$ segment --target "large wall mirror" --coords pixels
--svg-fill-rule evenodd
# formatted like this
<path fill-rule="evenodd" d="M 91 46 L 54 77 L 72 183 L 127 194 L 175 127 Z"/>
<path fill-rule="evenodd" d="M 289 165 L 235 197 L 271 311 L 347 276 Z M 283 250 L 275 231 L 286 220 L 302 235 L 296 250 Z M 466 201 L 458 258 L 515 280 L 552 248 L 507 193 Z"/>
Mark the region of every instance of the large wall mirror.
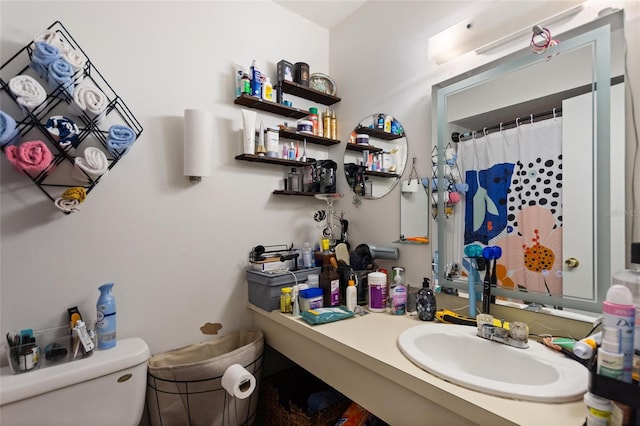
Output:
<path fill-rule="evenodd" d="M 346 146 L 344 156 L 344 165 L 346 177 L 351 190 L 355 196 L 354 200 L 356 204 L 361 198 L 370 199 L 378 199 L 388 194 L 397 184 L 405 169 L 407 161 L 407 139 L 405 131 L 400 122 L 390 114 L 382 113 L 376 113 L 366 117 L 356 125 Z"/>
<path fill-rule="evenodd" d="M 496 271 L 492 295 L 533 305 L 599 312 L 613 271 L 624 268 L 625 250 L 624 215 L 612 215 L 613 211 L 624 211 L 624 57 L 623 16 L 619 11 L 557 37 L 561 43 L 540 54 L 524 49 L 495 62 L 433 87 L 437 149 L 437 221 L 438 279 L 441 286 L 468 291 L 466 273 L 470 265 L 468 246 L 500 247 L 502 255 L 491 267 Z M 449 183 L 445 152 L 452 147 L 456 150 L 461 182 L 468 188 L 450 215 L 445 197 Z M 482 282 L 476 286 L 476 293 L 481 294 Z"/>

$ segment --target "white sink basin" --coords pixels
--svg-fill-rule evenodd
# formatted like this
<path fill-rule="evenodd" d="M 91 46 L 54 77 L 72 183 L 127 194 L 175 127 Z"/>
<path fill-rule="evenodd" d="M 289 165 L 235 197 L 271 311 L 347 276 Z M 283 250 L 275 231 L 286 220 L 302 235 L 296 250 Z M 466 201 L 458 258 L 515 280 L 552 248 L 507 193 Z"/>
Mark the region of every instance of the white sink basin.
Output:
<path fill-rule="evenodd" d="M 565 402 L 581 399 L 588 388 L 588 371 L 586 367 L 534 341 L 530 341 L 528 349 L 520 349 L 484 339 L 476 336 L 476 327 L 448 324 L 424 324 L 407 329 L 399 336 L 398 343 L 400 349 L 406 357 L 423 369 L 441 378 L 462 386 L 488 394 L 522 400 L 542 402 Z"/>

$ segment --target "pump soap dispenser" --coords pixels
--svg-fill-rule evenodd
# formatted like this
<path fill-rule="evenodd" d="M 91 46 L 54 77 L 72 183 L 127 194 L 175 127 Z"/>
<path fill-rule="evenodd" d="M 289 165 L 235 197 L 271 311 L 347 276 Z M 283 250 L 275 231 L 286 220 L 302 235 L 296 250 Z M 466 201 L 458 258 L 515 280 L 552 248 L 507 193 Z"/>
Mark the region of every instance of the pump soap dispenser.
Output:
<path fill-rule="evenodd" d="M 117 342 L 116 337 L 116 303 L 115 298 L 112 293 L 113 283 L 106 283 L 99 287 L 100 295 L 97 302 L 97 319 L 96 324 L 97 346 L 99 350 L 109 349 L 115 347 Z"/>

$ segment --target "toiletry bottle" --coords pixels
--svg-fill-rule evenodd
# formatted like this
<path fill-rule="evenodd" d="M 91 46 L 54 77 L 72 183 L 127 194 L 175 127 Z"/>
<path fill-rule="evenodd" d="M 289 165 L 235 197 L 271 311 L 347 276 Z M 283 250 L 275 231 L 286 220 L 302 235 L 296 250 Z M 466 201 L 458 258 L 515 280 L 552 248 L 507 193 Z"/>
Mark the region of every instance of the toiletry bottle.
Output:
<path fill-rule="evenodd" d="M 306 269 L 314 267 L 313 263 L 314 259 L 313 258 L 313 254 L 311 249 L 310 242 L 305 242 L 303 246 L 302 255 L 303 263 L 303 267 Z"/>
<path fill-rule="evenodd" d="M 299 297 L 299 285 L 293 285 L 292 288 L 291 300 L 292 314 L 295 316 L 299 316 L 300 314 Z"/>
<path fill-rule="evenodd" d="M 338 127 L 336 115 L 335 111 L 336 110 L 332 111 L 331 122 L 331 134 L 330 138 L 336 140 L 338 139 Z"/>
<path fill-rule="evenodd" d="M 288 191 L 295 192 L 299 192 L 300 190 L 300 184 L 299 175 L 296 170 L 296 168 L 292 168 L 290 172 L 288 174 Z"/>
<path fill-rule="evenodd" d="M 632 383 L 632 369 L 634 346 L 634 342 L 635 308 L 631 291 L 625 285 L 615 284 L 610 287 L 607 292 L 605 301 L 603 303 L 603 327 L 614 327 L 620 330 L 620 341 L 621 351 L 623 355 L 623 368 L 622 381 Z"/>
<path fill-rule="evenodd" d="M 339 275 L 337 272 L 337 262 L 334 256 L 326 256 L 324 266 L 319 278 L 319 286 L 323 291 L 323 307 L 339 306 Z"/>
<path fill-rule="evenodd" d="M 346 306 L 348 310 L 353 311 L 354 311 L 355 307 L 357 304 L 357 290 L 355 286 L 355 281 L 351 279 L 350 279 L 348 283 L 348 286 L 346 290 Z"/>
<path fill-rule="evenodd" d="M 269 77 L 265 77 L 265 81 L 262 88 L 262 97 L 264 100 L 273 101 L 273 87 Z"/>
<path fill-rule="evenodd" d="M 318 111 L 316 107 L 313 107 L 309 108 L 309 120 L 312 122 L 313 126 L 313 135 L 317 136 L 319 135 L 318 131 L 319 129 L 318 124 L 319 122 Z"/>
<path fill-rule="evenodd" d="M 435 295 L 432 289 L 429 287 L 430 281 L 428 278 L 423 278 L 423 286 L 418 292 L 416 302 L 416 307 L 418 314 L 419 319 L 423 321 L 433 321 L 435 318 L 435 313 L 437 308 L 436 303 Z"/>
<path fill-rule="evenodd" d="M 393 119 L 392 116 L 388 115 L 386 115 L 384 121 L 384 129 L 383 129 L 385 133 L 391 133 L 391 124 Z"/>
<path fill-rule="evenodd" d="M 255 97 L 261 98 L 262 96 L 261 72 L 257 65 L 255 60 L 253 60 L 250 71 L 251 71 L 251 95 Z"/>
<path fill-rule="evenodd" d="M 598 351 L 596 373 L 603 376 L 621 380 L 623 375 L 623 360 L 624 356 L 621 350 L 621 338 L 620 340 L 621 332 L 620 328 L 605 326 L 603 329 L 602 343 Z"/>
<path fill-rule="evenodd" d="M 241 88 L 242 94 L 252 95 L 250 94 L 252 93 L 251 86 L 251 78 L 250 78 L 248 73 L 243 73 L 242 75 L 241 84 Z"/>
<path fill-rule="evenodd" d="M 323 135 L 321 135 L 325 138 L 331 138 L 332 131 L 331 126 L 331 113 L 328 107 L 323 117 Z"/>
<path fill-rule="evenodd" d="M 634 357 L 632 377 L 636 382 L 640 382 L 640 242 L 631 243 L 630 264 L 631 268 L 616 272 L 612 277 L 612 284 L 618 284 L 623 285 L 631 290 L 635 310 Z"/>
<path fill-rule="evenodd" d="M 100 295 L 97 302 L 97 318 L 96 323 L 97 345 L 99 350 L 109 349 L 115 347 L 117 342 L 116 337 L 116 303 L 115 298 L 112 293 L 112 288 L 115 283 L 106 283 L 99 287 Z"/>
<path fill-rule="evenodd" d="M 280 311 L 283 313 L 288 313 L 292 312 L 292 287 L 285 287 L 281 289 L 280 302 Z"/>
<path fill-rule="evenodd" d="M 407 297 L 407 291 L 404 285 L 404 268 L 400 267 L 392 267 L 393 275 L 393 285 L 390 291 L 390 313 L 393 315 L 403 315 L 406 313 Z"/>
<path fill-rule="evenodd" d="M 584 402 L 587 407 L 586 426 L 608 426 L 610 423 L 610 419 L 613 407 L 612 402 L 609 400 L 598 396 L 590 392 L 586 392 L 583 398 Z"/>

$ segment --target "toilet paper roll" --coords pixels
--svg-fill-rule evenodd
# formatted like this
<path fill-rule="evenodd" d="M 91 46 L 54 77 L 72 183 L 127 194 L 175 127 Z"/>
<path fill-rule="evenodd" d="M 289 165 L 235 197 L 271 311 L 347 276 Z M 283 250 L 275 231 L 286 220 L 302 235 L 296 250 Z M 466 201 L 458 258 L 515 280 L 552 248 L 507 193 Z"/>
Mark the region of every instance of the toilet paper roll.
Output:
<path fill-rule="evenodd" d="M 213 123 L 213 115 L 207 111 L 191 109 L 184 110 L 184 175 L 191 177 L 207 177 L 211 176 L 212 162 Z"/>
<path fill-rule="evenodd" d="M 247 370 L 239 364 L 234 364 L 228 367 L 222 377 L 221 383 L 224 389 L 232 396 L 240 399 L 244 399 L 250 396 L 255 389 L 256 383 L 255 377 Z"/>

